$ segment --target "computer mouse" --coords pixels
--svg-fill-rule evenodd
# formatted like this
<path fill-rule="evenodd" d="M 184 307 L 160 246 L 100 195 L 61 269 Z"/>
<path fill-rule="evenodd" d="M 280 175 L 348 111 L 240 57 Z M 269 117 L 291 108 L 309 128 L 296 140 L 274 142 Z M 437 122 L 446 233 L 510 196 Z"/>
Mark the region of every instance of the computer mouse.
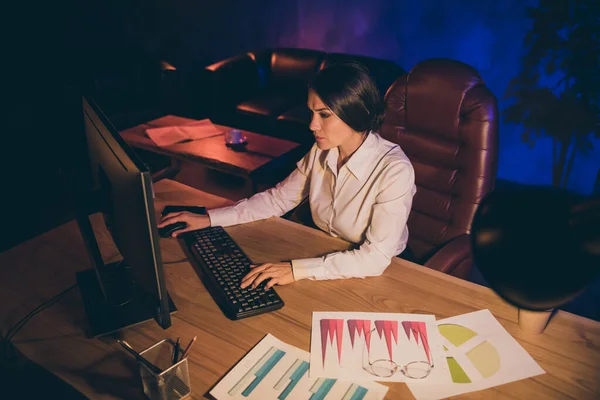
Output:
<path fill-rule="evenodd" d="M 173 232 L 174 232 L 187 227 L 187 223 L 185 222 L 175 222 L 175 223 L 167 225 L 161 228 L 158 228 L 158 232 L 160 237 L 163 238 L 167 238 L 172 237 Z"/>

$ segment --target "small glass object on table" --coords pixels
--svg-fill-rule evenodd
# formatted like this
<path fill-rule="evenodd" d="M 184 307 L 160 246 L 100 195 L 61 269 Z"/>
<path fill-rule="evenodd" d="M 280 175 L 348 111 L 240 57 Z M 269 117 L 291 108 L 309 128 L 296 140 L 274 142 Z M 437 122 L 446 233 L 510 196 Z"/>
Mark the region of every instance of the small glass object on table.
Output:
<path fill-rule="evenodd" d="M 243 132 L 237 129 L 231 129 L 226 131 L 224 136 L 226 145 L 227 146 L 236 151 L 242 151 L 248 143 L 247 138 L 243 133 Z"/>

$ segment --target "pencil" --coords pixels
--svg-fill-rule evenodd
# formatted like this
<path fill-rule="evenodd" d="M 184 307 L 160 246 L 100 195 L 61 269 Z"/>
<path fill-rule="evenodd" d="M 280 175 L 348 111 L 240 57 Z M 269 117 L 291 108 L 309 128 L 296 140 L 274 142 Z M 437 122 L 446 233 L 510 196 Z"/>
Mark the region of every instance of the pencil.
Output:
<path fill-rule="evenodd" d="M 181 357 L 181 359 L 184 359 L 188 354 L 190 350 L 190 349 L 195 341 L 196 341 L 197 337 L 198 336 L 194 336 L 194 337 L 190 342 L 183 353 Z"/>
<path fill-rule="evenodd" d="M 178 337 L 174 346 L 172 363 L 175 364 L 178 362 L 180 347 L 180 338 Z"/>

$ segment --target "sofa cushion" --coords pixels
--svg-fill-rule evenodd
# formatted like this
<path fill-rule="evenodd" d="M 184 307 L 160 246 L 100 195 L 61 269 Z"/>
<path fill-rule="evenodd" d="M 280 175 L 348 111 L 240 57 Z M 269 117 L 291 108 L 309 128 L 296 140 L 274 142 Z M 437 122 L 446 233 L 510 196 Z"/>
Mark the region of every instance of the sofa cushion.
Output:
<path fill-rule="evenodd" d="M 301 124 L 308 126 L 311 118 L 310 111 L 305 102 L 289 109 L 277 117 L 278 120 L 283 121 Z"/>
<path fill-rule="evenodd" d="M 255 62 L 254 55 L 250 54 L 241 54 L 211 65 L 206 68 L 207 73 L 201 78 L 209 82 L 206 95 L 209 96 L 209 101 L 211 114 L 218 115 L 222 113 L 231 113 L 239 103 L 253 96 L 262 89 L 261 74 Z"/>
<path fill-rule="evenodd" d="M 305 101 L 306 96 L 296 92 L 288 92 L 273 90 L 267 90 L 247 100 L 241 102 L 236 106 L 237 112 L 258 114 L 275 118 Z"/>
<path fill-rule="evenodd" d="M 303 49 L 292 49 L 284 48 L 275 50 L 272 53 L 270 61 L 270 72 L 268 85 L 282 89 L 307 90 L 310 81 L 321 65 L 325 55 L 322 51 Z"/>
<path fill-rule="evenodd" d="M 309 130 L 310 118 L 310 113 L 305 101 L 291 108 L 277 117 L 276 128 L 280 135 L 285 135 L 285 137 L 296 142 L 310 146 L 314 143 L 314 134 Z M 305 148 L 307 152 L 309 147 Z"/>

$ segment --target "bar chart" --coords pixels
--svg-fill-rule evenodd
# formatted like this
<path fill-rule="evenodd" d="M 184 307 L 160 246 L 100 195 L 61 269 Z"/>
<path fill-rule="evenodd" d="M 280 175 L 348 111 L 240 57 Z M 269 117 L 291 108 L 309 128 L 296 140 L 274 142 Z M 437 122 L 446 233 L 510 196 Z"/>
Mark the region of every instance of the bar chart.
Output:
<path fill-rule="evenodd" d="M 307 372 L 309 367 L 309 363 L 298 358 L 291 367 L 286 372 L 277 383 L 274 388 L 278 390 L 283 389 L 282 393 L 278 397 L 279 400 L 285 400 L 300 380 Z"/>
<path fill-rule="evenodd" d="M 255 365 L 232 387 L 228 393 L 233 396 L 241 392 L 244 397 L 248 397 L 263 379 L 266 376 L 270 373 L 273 368 L 286 353 L 276 348 L 271 347 Z"/>
<path fill-rule="evenodd" d="M 311 332 L 311 345 L 309 373 L 310 378 L 335 378 L 352 381 L 376 380 L 380 382 L 406 382 L 416 378 L 436 383 L 451 381 L 447 368 L 435 366 L 446 363 L 441 344 L 441 336 L 436 328 L 435 315 L 423 314 L 355 312 L 313 312 Z"/>
<path fill-rule="evenodd" d="M 210 393 L 218 400 L 242 399 L 315 400 L 382 400 L 387 392 L 387 387 L 374 382 L 353 383 L 336 379 L 320 378 L 312 378 L 308 376 L 310 354 L 280 341 L 269 334 L 250 351 L 215 387 Z"/>

